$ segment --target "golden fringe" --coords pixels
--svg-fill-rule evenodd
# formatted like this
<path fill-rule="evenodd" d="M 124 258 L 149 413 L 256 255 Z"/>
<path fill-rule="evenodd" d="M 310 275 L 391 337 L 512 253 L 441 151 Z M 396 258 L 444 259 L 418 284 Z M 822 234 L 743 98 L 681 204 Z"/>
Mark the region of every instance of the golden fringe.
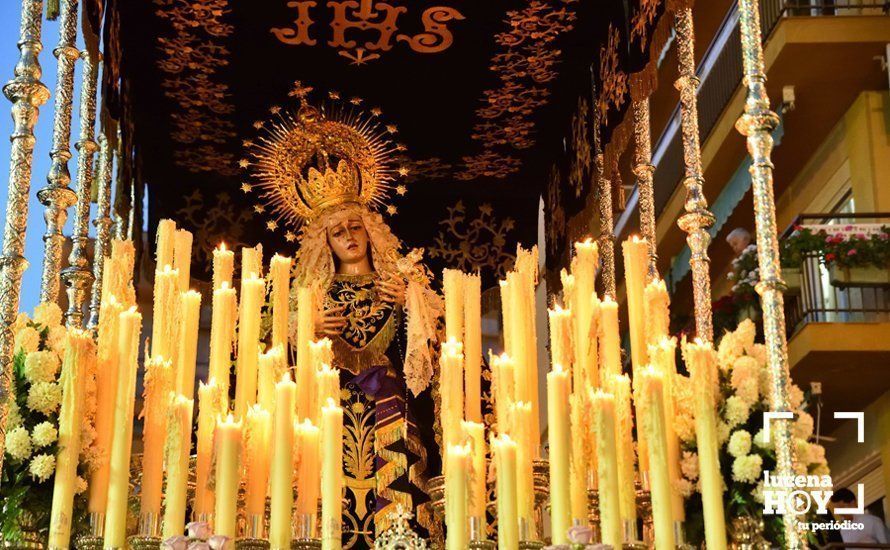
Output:
<path fill-rule="evenodd" d="M 649 61 L 643 69 L 629 75 L 629 89 L 632 100 L 637 101 L 647 98 L 658 88 L 658 60 L 660 52 L 670 38 L 673 25 L 674 13 L 682 8 L 684 4 L 692 5 L 695 0 L 667 0 L 668 4 L 655 29 L 649 45 Z M 611 166 L 623 155 L 633 135 L 633 123 L 632 108 L 628 108 L 622 120 L 614 129 L 604 151 L 604 166 Z"/>
<path fill-rule="evenodd" d="M 375 335 L 368 344 L 358 350 L 346 342 L 339 336 L 332 337 L 332 348 L 336 366 L 357 375 L 374 366 L 380 364 L 380 359 L 385 353 L 396 334 L 400 316 L 398 310 L 393 310 L 383 327 Z"/>
<path fill-rule="evenodd" d="M 388 446 L 405 439 L 407 428 L 406 420 L 402 419 L 382 428 L 375 430 L 375 453 L 385 461 L 385 465 L 376 471 L 375 475 L 378 495 L 388 500 L 391 504 L 375 513 L 375 531 L 381 533 L 390 527 L 392 521 L 389 516 L 398 504 L 402 504 L 405 509 L 409 510 L 413 509 L 411 494 L 391 489 L 390 485 L 397 479 L 407 473 L 407 456 L 403 453 L 387 450 Z"/>

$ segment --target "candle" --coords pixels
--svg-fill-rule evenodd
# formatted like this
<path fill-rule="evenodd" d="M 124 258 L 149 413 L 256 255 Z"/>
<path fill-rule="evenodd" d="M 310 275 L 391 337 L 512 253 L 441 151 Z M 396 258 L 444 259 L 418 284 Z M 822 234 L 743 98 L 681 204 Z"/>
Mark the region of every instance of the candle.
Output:
<path fill-rule="evenodd" d="M 272 346 L 280 346 L 287 349 L 288 339 L 289 294 L 291 262 L 290 258 L 275 254 L 272 258 L 270 264 L 270 276 L 272 288 L 270 301 L 272 308 Z"/>
<path fill-rule="evenodd" d="M 314 519 L 317 513 L 320 485 L 319 472 L 321 467 L 320 458 L 320 429 L 307 419 L 295 426 L 296 440 L 296 451 L 298 479 L 297 488 L 298 489 L 296 506 L 297 514 L 313 518 L 310 523 L 314 525 Z"/>
<path fill-rule="evenodd" d="M 571 518 L 584 526 L 588 523 L 588 495 L 587 491 L 590 456 L 591 452 L 588 435 L 589 425 L 583 392 L 575 392 L 569 398 L 571 427 L 570 425 L 571 441 L 570 472 L 571 481 L 570 494 Z"/>
<path fill-rule="evenodd" d="M 482 339 L 481 334 L 481 279 L 479 275 L 465 275 L 463 283 L 464 297 L 463 309 L 464 313 L 464 363 L 465 385 L 465 415 L 468 420 L 475 422 L 482 422 L 481 392 Z"/>
<path fill-rule="evenodd" d="M 593 418 L 592 427 L 596 438 L 598 490 L 599 494 L 600 530 L 602 543 L 615 548 L 621 547 L 623 539 L 620 509 L 618 455 L 616 444 L 616 433 L 617 421 L 614 395 L 600 390 L 594 390 L 589 397 Z"/>
<path fill-rule="evenodd" d="M 163 451 L 167 433 L 167 423 L 170 410 L 170 394 L 174 387 L 173 371 L 170 361 L 159 357 L 153 357 L 145 361 L 143 408 L 142 416 L 144 420 L 143 431 L 143 449 L 154 450 L 143 454 L 140 512 L 143 518 L 148 518 L 152 526 L 160 519 L 163 475 Z"/>
<path fill-rule="evenodd" d="M 196 460 L 196 478 L 195 497 L 193 508 L 195 517 L 200 521 L 211 514 L 213 503 L 213 492 L 210 486 L 210 481 L 213 447 L 213 437 L 217 416 L 224 413 L 226 400 L 222 392 L 222 387 L 215 378 L 210 378 L 207 383 L 201 382 L 198 388 L 198 403 L 199 407 L 198 418 Z"/>
<path fill-rule="evenodd" d="M 677 375 L 675 362 L 676 350 L 676 338 L 665 338 L 660 339 L 658 345 L 648 345 L 648 352 L 652 365 L 663 374 L 664 394 L 664 417 L 672 420 L 675 416 L 673 398 L 673 380 Z M 681 478 L 680 465 L 680 440 L 674 429 L 672 422 L 668 422 L 665 427 L 668 455 L 668 464 L 672 485 Z M 675 521 L 685 521 L 684 500 L 682 494 L 675 490 L 672 494 L 672 504 Z"/>
<path fill-rule="evenodd" d="M 517 512 L 520 524 L 527 528 L 519 535 L 525 540 L 536 540 L 534 517 L 533 461 L 533 449 L 531 425 L 533 421 L 531 403 L 518 401 L 511 406 L 511 433 L 517 444 L 516 458 L 517 502 Z"/>
<path fill-rule="evenodd" d="M 721 473 L 719 459 L 719 443 L 717 435 L 717 420 L 716 416 L 718 383 L 717 370 L 717 356 L 711 345 L 698 339 L 693 343 L 685 343 L 684 354 L 692 379 L 696 435 L 699 466 L 699 476 L 705 527 L 705 538 L 708 549 L 727 549 L 723 498 L 723 479 Z"/>
<path fill-rule="evenodd" d="M 275 386 L 287 369 L 284 348 L 279 345 L 259 355 L 258 360 L 258 380 L 257 403 L 266 410 L 270 412 L 275 410 Z"/>
<path fill-rule="evenodd" d="M 220 388 L 224 403 L 224 409 L 228 409 L 228 401 L 231 364 L 231 354 L 235 335 L 236 303 L 236 294 L 234 289 L 229 287 L 228 282 L 223 281 L 219 289 L 213 292 L 209 364 L 209 378 L 215 379 Z"/>
<path fill-rule="evenodd" d="M 645 434 L 649 456 L 649 475 L 653 522 L 655 533 L 655 544 L 657 548 L 674 548 L 672 499 L 671 494 L 671 479 L 669 469 L 669 460 L 666 433 L 667 424 L 664 411 L 665 411 L 664 375 L 651 366 L 641 370 L 639 383 L 642 401 L 640 408 L 642 409 L 641 420 L 642 428 Z"/>
<path fill-rule="evenodd" d="M 512 356 L 514 353 L 513 343 L 514 339 L 513 335 L 514 329 L 513 317 L 511 309 L 511 298 L 510 279 L 499 281 L 502 315 L 502 329 L 505 353 Z"/>
<path fill-rule="evenodd" d="M 174 239 L 174 251 L 173 266 L 179 273 L 179 288 L 180 292 L 185 292 L 190 287 L 190 272 L 193 237 L 192 233 L 183 229 L 176 229 Z"/>
<path fill-rule="evenodd" d="M 644 292 L 648 261 L 648 245 L 645 239 L 634 236 L 624 242 L 623 246 L 629 327 L 631 342 L 631 355 L 634 372 L 647 364 L 646 335 L 644 308 Z"/>
<path fill-rule="evenodd" d="M 331 400 L 338 404 L 340 403 L 340 370 L 332 368 L 329 364 L 323 363 L 320 369 L 316 371 L 317 389 L 317 393 L 319 397 L 319 404 L 327 403 Z M 319 407 L 317 417 L 320 420 L 321 409 Z"/>
<path fill-rule="evenodd" d="M 178 363 L 176 370 L 177 379 L 176 384 L 176 392 L 190 398 L 194 395 L 197 354 L 201 299 L 201 293 L 191 290 L 180 294 L 180 332 L 178 344 L 178 351 L 176 355 Z"/>
<path fill-rule="evenodd" d="M 445 320 L 446 340 L 452 339 L 462 342 L 463 338 L 464 311 L 463 280 L 464 275 L 461 271 L 453 269 L 445 269 L 443 272 L 443 288 L 445 300 Z"/>
<path fill-rule="evenodd" d="M 601 376 L 604 386 L 606 380 L 622 373 L 621 354 L 621 348 L 619 330 L 618 305 L 608 294 L 600 303 L 600 339 L 599 344 L 600 350 L 599 354 L 601 362 Z"/>
<path fill-rule="evenodd" d="M 310 417 L 315 406 L 316 400 L 314 393 L 315 380 L 312 363 L 310 342 L 314 340 L 315 334 L 315 320 L 317 304 L 315 289 L 308 287 L 299 287 L 297 293 L 297 302 L 298 309 L 297 313 L 296 382 L 301 390 L 296 405 L 297 419 L 301 421 Z"/>
<path fill-rule="evenodd" d="M 81 446 L 81 430 L 84 411 L 84 400 L 88 373 L 95 368 L 96 350 L 91 333 L 74 328 L 67 333 L 64 358 L 60 378 L 60 384 L 62 388 L 62 400 L 59 414 L 58 447 L 50 517 L 49 544 L 51 548 L 66 548 L 70 547 L 71 527 L 79 451 Z"/>
<path fill-rule="evenodd" d="M 236 417 L 243 418 L 246 414 L 247 409 L 257 401 L 257 376 L 261 315 L 261 310 L 264 300 L 265 286 L 264 279 L 251 275 L 242 280 L 241 302 L 239 313 L 238 348 L 236 367 L 236 390 L 234 411 Z"/>
<path fill-rule="evenodd" d="M 569 309 L 563 309 L 558 303 L 555 308 L 548 310 L 548 316 L 550 332 L 551 362 L 552 365 L 560 365 L 565 368 L 571 368 L 574 361 L 572 311 Z"/>
<path fill-rule="evenodd" d="M 322 514 L 322 550 L 338 550 L 342 547 L 341 539 L 343 473 L 343 410 L 333 402 L 329 402 L 322 408 L 322 436 L 321 455 L 322 461 L 321 476 Z"/>
<path fill-rule="evenodd" d="M 156 269 L 160 270 L 165 266 L 172 266 L 174 258 L 176 224 L 173 220 L 167 219 L 161 219 L 158 224 L 156 236 L 156 248 L 155 252 L 156 264 Z"/>
<path fill-rule="evenodd" d="M 551 372 L 547 374 L 547 393 L 550 454 L 549 458 L 550 476 L 550 491 L 551 525 L 553 544 L 568 544 L 567 534 L 571 525 L 570 488 L 570 429 L 569 425 L 570 413 L 569 409 L 570 383 L 569 375 L 560 364 L 554 364 Z M 581 484 L 586 490 L 586 483 Z"/>
<path fill-rule="evenodd" d="M 135 249 L 132 241 L 113 239 L 111 245 L 111 255 L 105 259 L 105 268 L 103 272 L 101 303 L 107 302 L 110 296 L 114 296 L 127 308 L 135 305 L 135 291 L 132 283 L 135 258 Z"/>
<path fill-rule="evenodd" d="M 516 331 L 522 335 L 517 344 L 517 364 L 524 375 L 516 379 L 523 381 L 521 385 L 517 385 L 518 398 L 530 403 L 532 412 L 530 428 L 530 447 L 534 459 L 539 455 L 540 434 L 539 417 L 539 380 L 537 364 L 536 297 L 536 287 L 538 275 L 538 254 L 537 247 L 532 247 L 529 251 L 520 246 L 517 250 L 516 270 L 515 274 L 517 283 L 514 288 L 514 302 L 512 309 L 516 321 L 519 327 Z"/>
<path fill-rule="evenodd" d="M 242 452 L 242 430 L 243 420 L 234 418 L 230 413 L 225 419 L 217 416 L 216 437 L 216 460 L 214 534 L 218 536 L 224 536 L 234 539 L 237 534 L 237 512 L 239 480 L 239 463 Z"/>
<path fill-rule="evenodd" d="M 257 244 L 254 248 L 242 247 L 241 252 L 242 258 L 241 267 L 241 280 L 248 279 L 252 273 L 259 278 L 263 278 L 263 260 L 262 262 L 263 251 L 262 244 Z"/>
<path fill-rule="evenodd" d="M 463 419 L 463 374 L 462 367 L 463 361 L 462 344 L 452 338 L 442 344 L 442 348 L 440 360 L 440 384 L 441 408 L 441 418 L 444 447 L 458 444 L 462 438 L 460 423 Z"/>
<path fill-rule="evenodd" d="M 644 305 L 646 333 L 646 340 L 648 345 L 658 344 L 664 338 L 669 336 L 669 308 L 670 300 L 665 283 L 663 280 L 657 278 L 646 285 L 644 293 Z"/>
<path fill-rule="evenodd" d="M 615 405 L 617 418 L 616 433 L 616 443 L 618 451 L 618 468 L 620 511 L 622 521 L 626 525 L 636 525 L 636 499 L 634 465 L 635 460 L 633 434 L 633 420 L 631 410 L 631 400 L 630 379 L 625 375 L 613 375 L 606 385 L 615 397 Z"/>
<path fill-rule="evenodd" d="M 486 518 L 486 499 L 487 495 L 486 480 L 486 463 L 485 428 L 484 424 L 471 421 L 463 421 L 461 425 L 464 439 L 468 441 L 471 451 L 471 456 L 469 490 L 469 514 L 479 520 L 483 535 Z"/>
<path fill-rule="evenodd" d="M 119 362 L 118 334 L 119 318 L 125 307 L 112 294 L 101 305 L 99 318 L 98 333 L 96 381 L 96 414 L 95 423 L 96 437 L 93 444 L 96 448 L 97 462 L 89 480 L 89 489 L 88 512 L 104 514 L 107 502 L 111 447 L 113 436 L 115 401 L 118 380 Z"/>
<path fill-rule="evenodd" d="M 292 455 L 294 444 L 294 430 L 293 413 L 297 387 L 291 380 L 289 373 L 285 373 L 276 387 L 275 408 L 273 418 L 272 457 L 270 477 L 270 505 L 269 540 L 272 549 L 277 550 L 289 549 L 291 541 L 291 519 L 293 503 L 293 480 L 294 472 Z"/>
<path fill-rule="evenodd" d="M 499 550 L 516 550 L 519 544 L 517 502 L 517 480 L 516 476 L 517 468 L 517 445 L 508 435 L 503 433 L 496 437 L 492 436 L 490 441 L 496 470 L 496 495 L 498 526 L 497 532 Z"/>
<path fill-rule="evenodd" d="M 227 283 L 231 288 L 233 283 L 234 263 L 234 251 L 227 249 L 225 243 L 221 243 L 213 252 L 213 259 L 212 263 L 213 269 L 213 290 L 215 291 L 221 288 L 223 283 Z"/>
<path fill-rule="evenodd" d="M 470 456 L 471 450 L 469 446 L 463 445 L 448 445 L 445 463 L 445 520 L 447 532 L 446 543 L 446 550 L 465 550 L 468 546 L 468 492 L 469 472 L 471 465 Z"/>
<path fill-rule="evenodd" d="M 191 445 L 192 419 L 194 401 L 184 395 L 179 394 L 171 399 L 171 403 L 166 444 L 165 448 L 167 469 L 166 487 L 163 523 L 163 538 L 167 538 L 183 534 L 185 529 L 187 491 Z"/>
<path fill-rule="evenodd" d="M 253 405 L 248 409 L 246 418 L 244 440 L 244 460 L 246 477 L 245 512 L 248 519 L 248 528 L 258 527 L 259 531 L 249 534 L 254 538 L 263 538 L 262 521 L 255 522 L 254 518 L 258 516 L 261 520 L 265 513 L 266 496 L 270 474 L 270 458 L 269 447 L 271 439 L 271 413 L 258 405 Z"/>
<path fill-rule="evenodd" d="M 178 330 L 178 320 L 180 307 L 179 272 L 167 265 L 155 272 L 151 346 L 151 358 L 161 358 L 171 361 L 176 365 L 176 353 L 179 339 Z"/>
<path fill-rule="evenodd" d="M 491 356 L 492 383 L 492 389 L 495 399 L 495 412 L 497 425 L 500 432 L 505 433 L 509 433 L 510 429 L 510 424 L 509 413 L 510 407 L 515 400 L 515 394 L 514 390 L 515 382 L 515 371 L 514 364 L 510 356 L 505 353 L 498 356 Z"/>
<path fill-rule="evenodd" d="M 118 381 L 115 402 L 108 491 L 104 530 L 105 536 L 104 543 L 107 548 L 124 548 L 126 544 L 126 535 L 131 447 L 132 443 L 133 420 L 139 337 L 142 318 L 136 309 L 133 307 L 120 314 L 119 325 L 118 354 L 120 359 L 118 373 Z"/>
<path fill-rule="evenodd" d="M 574 330 L 575 362 L 573 373 L 573 388 L 587 388 L 589 384 L 599 384 L 598 379 L 588 380 L 588 375 L 596 371 L 596 339 L 590 337 L 595 331 L 593 302 L 596 265 L 598 261 L 598 251 L 597 244 L 588 238 L 585 242 L 575 242 L 575 254 L 571 264 L 571 270 L 574 284 L 573 289 L 572 310 L 575 316 Z"/>

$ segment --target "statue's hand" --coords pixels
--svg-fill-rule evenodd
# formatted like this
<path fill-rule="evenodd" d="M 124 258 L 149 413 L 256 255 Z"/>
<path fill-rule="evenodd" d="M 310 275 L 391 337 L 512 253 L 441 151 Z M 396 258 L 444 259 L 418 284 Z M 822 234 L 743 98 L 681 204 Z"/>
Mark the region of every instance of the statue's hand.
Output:
<path fill-rule="evenodd" d="M 385 280 L 378 281 L 378 287 L 382 295 L 382 299 L 383 301 L 395 304 L 404 305 L 406 299 L 407 283 L 401 277 L 395 277 Z"/>
<path fill-rule="evenodd" d="M 323 335 L 334 336 L 339 335 L 347 323 L 347 318 L 341 314 L 346 310 L 346 305 L 331 308 L 327 308 L 322 311 L 319 325 L 316 327 L 316 331 Z"/>

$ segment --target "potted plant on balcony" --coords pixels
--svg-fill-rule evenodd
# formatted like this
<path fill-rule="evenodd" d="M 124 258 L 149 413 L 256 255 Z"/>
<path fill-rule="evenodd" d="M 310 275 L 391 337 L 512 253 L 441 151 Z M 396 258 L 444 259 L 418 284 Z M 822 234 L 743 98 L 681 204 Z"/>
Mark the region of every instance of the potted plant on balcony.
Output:
<path fill-rule="evenodd" d="M 809 228 L 796 225 L 789 236 L 780 242 L 780 262 L 782 270 L 782 276 L 786 284 L 786 294 L 799 294 L 802 286 L 802 270 L 805 260 L 809 257 L 818 255 L 824 246 L 825 242 L 823 235 L 814 232 Z"/>
<path fill-rule="evenodd" d="M 868 235 L 861 233 L 852 234 L 840 233 L 825 236 L 824 261 L 829 270 L 831 283 L 837 287 L 858 286 L 890 286 L 890 228 L 883 226 L 880 231 Z"/>

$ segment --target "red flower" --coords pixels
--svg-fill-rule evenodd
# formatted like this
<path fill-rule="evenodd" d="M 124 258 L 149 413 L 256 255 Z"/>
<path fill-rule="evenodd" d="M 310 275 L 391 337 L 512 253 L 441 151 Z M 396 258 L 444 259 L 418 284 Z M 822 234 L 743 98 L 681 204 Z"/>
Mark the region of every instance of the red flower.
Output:
<path fill-rule="evenodd" d="M 827 262 L 831 262 L 835 260 L 836 256 L 834 253 L 829 253 L 825 255 L 825 259 Z"/>

